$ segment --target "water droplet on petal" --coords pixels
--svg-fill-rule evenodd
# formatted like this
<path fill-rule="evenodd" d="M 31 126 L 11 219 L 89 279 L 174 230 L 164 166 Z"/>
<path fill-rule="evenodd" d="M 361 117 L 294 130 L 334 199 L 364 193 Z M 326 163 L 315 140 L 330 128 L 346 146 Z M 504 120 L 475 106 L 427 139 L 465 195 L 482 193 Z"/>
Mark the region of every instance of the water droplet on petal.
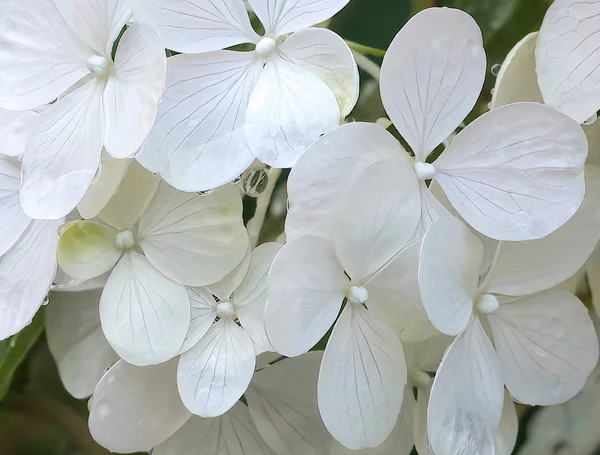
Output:
<path fill-rule="evenodd" d="M 45 306 L 49 304 L 50 300 L 48 294 L 44 299 L 42 303 L 42 306 Z"/>
<path fill-rule="evenodd" d="M 502 65 L 500 64 L 493 64 L 491 68 L 491 72 L 493 76 L 497 77 L 501 69 Z"/>
<path fill-rule="evenodd" d="M 594 113 L 592 116 L 582 123 L 587 126 L 594 124 L 597 121 L 598 117 L 597 113 Z"/>
<path fill-rule="evenodd" d="M 241 189 L 243 193 L 252 198 L 256 198 L 266 190 L 268 185 L 269 181 L 268 175 L 265 169 L 250 169 L 245 172 L 242 176 Z"/>
<path fill-rule="evenodd" d="M 205 191 L 201 191 L 197 192 L 197 195 L 203 197 L 211 195 L 214 191 L 215 190 L 209 190 Z"/>

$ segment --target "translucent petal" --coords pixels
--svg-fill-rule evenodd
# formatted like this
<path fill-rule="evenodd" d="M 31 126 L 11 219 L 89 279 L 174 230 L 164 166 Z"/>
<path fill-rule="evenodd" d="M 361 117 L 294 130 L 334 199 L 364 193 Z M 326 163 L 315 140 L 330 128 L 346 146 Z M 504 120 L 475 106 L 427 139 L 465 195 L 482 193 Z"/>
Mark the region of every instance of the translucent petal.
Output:
<path fill-rule="evenodd" d="M 122 359 L 134 365 L 145 366 L 164 362 L 174 357 L 181 349 L 190 324 L 190 301 L 185 287 L 173 282 L 158 272 L 145 257 L 131 250 L 122 258 L 114 269 L 104 289 L 100 303 L 100 313 L 102 328 L 108 341 Z"/>
<path fill-rule="evenodd" d="M 318 396 L 319 408 L 324 424 L 337 441 L 351 450 L 376 447 L 382 444 L 389 436 L 395 426 L 402 407 L 403 393 L 407 378 L 406 365 L 402 345 L 392 330 L 361 306 L 353 304 L 347 304 L 336 324 L 327 345 L 319 374 L 318 387 Z"/>
<path fill-rule="evenodd" d="M 577 211 L 585 193 L 583 170 L 588 148 L 585 135 L 579 126 L 567 117 L 551 108 L 537 103 L 515 103 L 492 110 L 477 119 L 462 130 L 435 162 L 437 181 L 456 210 L 471 226 L 484 235 L 499 240 L 531 240 L 544 237 L 563 225 Z"/>
<path fill-rule="evenodd" d="M 242 219 L 242 205 L 239 191 L 231 184 L 218 189 L 209 195 L 202 195 L 179 192 L 163 182 L 159 186 L 152 200 L 139 221 L 138 230 L 138 241 L 149 261 L 165 275 L 175 281 L 190 286 L 201 286 L 216 282 L 232 271 L 242 260 L 247 249 L 248 237 Z"/>
<path fill-rule="evenodd" d="M 254 158 L 247 145 L 245 131 L 245 115 L 250 95 L 262 70 L 263 63 L 256 60 L 250 52 L 221 51 L 202 55 L 178 55 L 168 59 L 167 86 L 154 127 L 137 158 L 140 163 L 152 172 L 159 173 L 173 186 L 184 191 L 204 191 L 216 188 L 235 179 L 253 162 Z"/>
<path fill-rule="evenodd" d="M 409 166 L 409 156 L 394 137 L 376 124 L 358 122 L 343 125 L 326 134 L 310 146 L 294 166 L 289 176 L 287 188 L 290 205 L 286 220 L 286 234 L 288 241 L 304 233 L 330 235 L 333 217 L 342 195 L 347 192 L 358 175 L 371 163 L 385 159 L 404 159 Z"/>
<path fill-rule="evenodd" d="M 245 392 L 253 376 L 255 365 L 255 351 L 249 335 L 233 321 L 229 319 L 222 319 L 216 322 L 196 346 L 182 355 L 179 361 L 177 375 L 177 382 L 180 395 L 186 407 L 193 413 L 202 417 L 217 417 L 230 410 Z"/>
<path fill-rule="evenodd" d="M 502 303 L 497 311 L 488 316 L 494 338 L 494 342 L 502 367 L 507 388 L 515 399 L 525 404 L 552 405 L 567 401 L 579 392 L 598 361 L 598 341 L 592 321 L 585 306 L 573 295 L 564 291 L 551 290 Z"/>
<path fill-rule="evenodd" d="M 340 111 L 334 94 L 324 82 L 311 72 L 297 65 L 287 62 L 283 57 L 276 54 L 269 59 L 250 97 L 246 114 L 247 127 L 246 136 L 252 152 L 262 162 L 276 168 L 291 168 L 308 147 L 323 134 L 329 132 L 340 125 Z"/>
<path fill-rule="evenodd" d="M 19 157 L 24 154 L 28 137 L 34 129 L 39 118 L 39 114 L 34 111 L 28 111 L 22 112 L 0 109 L 0 136 L 2 140 L 0 143 L 0 155 Z"/>
<path fill-rule="evenodd" d="M 121 360 L 104 375 L 95 390 L 90 406 L 89 428 L 94 439 L 101 445 L 112 452 L 127 453 L 145 451 L 161 443 L 172 435 L 190 419 L 190 414 L 181 402 L 176 385 L 176 361 L 150 367 L 135 367 Z"/>
<path fill-rule="evenodd" d="M 504 404 L 501 418 L 498 426 L 495 432 L 494 437 L 496 451 L 496 455 L 511 455 L 515 446 L 517 438 L 519 422 L 514 402 L 509 392 L 505 390 L 504 399 Z"/>
<path fill-rule="evenodd" d="M 412 149 L 418 161 L 424 161 L 430 153 L 456 129 L 473 108 L 482 88 L 486 71 L 486 60 L 481 31 L 471 16 L 461 10 L 444 8 L 429 8 L 415 15 L 400 31 L 388 49 L 382 66 L 381 77 L 381 95 L 384 106 L 393 123 Z"/>
<path fill-rule="evenodd" d="M 19 201 L 19 190 L 21 174 L 20 167 L 16 160 L 0 155 L 0 257 L 14 245 L 30 223 L 31 219 L 22 211 Z"/>
<path fill-rule="evenodd" d="M 419 286 L 422 302 L 430 320 L 437 329 L 448 335 L 457 335 L 464 330 L 473 314 L 473 307 L 479 281 L 479 271 L 483 258 L 484 250 L 481 241 L 458 219 L 449 217 L 440 219 L 430 227 L 424 237 L 421 251 L 418 278 Z"/>
<path fill-rule="evenodd" d="M 215 299 L 210 292 L 202 288 L 188 288 L 188 294 L 190 298 L 191 310 L 191 319 L 190 326 L 180 353 L 186 352 L 197 344 L 201 340 L 211 327 L 215 321 L 217 317 L 216 307 L 217 303 Z"/>
<path fill-rule="evenodd" d="M 162 42 L 156 31 L 144 24 L 135 23 L 124 32 L 120 40 L 111 74 L 103 93 L 103 104 L 105 121 L 104 146 L 107 152 L 116 158 L 127 158 L 135 155 L 154 125 L 159 104 L 165 90 L 166 70 L 166 56 Z"/>
<path fill-rule="evenodd" d="M 249 268 L 250 264 L 252 249 L 249 241 L 246 254 L 238 266 L 221 280 L 219 282 L 206 286 L 206 289 L 219 298 L 219 300 L 229 300 L 233 293 L 245 278 Z"/>
<path fill-rule="evenodd" d="M 503 407 L 504 393 L 501 365 L 490 341 L 477 318 L 474 318 L 463 333 L 458 336 L 445 354 L 434 381 L 428 406 L 427 419 L 429 441 L 432 451 L 437 455 L 454 455 L 458 453 L 485 455 L 495 455 L 494 432 L 500 421 Z"/>
<path fill-rule="evenodd" d="M 337 318 L 341 305 L 350 285 L 343 268 L 336 256 L 331 242 L 320 236 L 306 235 L 287 243 L 281 250 L 273 263 L 268 279 L 268 297 L 264 315 L 266 333 L 271 344 L 278 353 L 290 357 L 298 356 L 310 350 L 325 334 Z"/>
<path fill-rule="evenodd" d="M 51 353 L 57 365 L 62 383 L 70 394 L 79 399 L 89 397 L 106 371 L 120 359 L 105 339 L 100 326 L 99 309 L 99 303 L 102 290 L 98 289 L 93 291 L 75 292 L 65 292 L 51 293 L 50 302 L 45 311 L 44 319 L 46 336 Z"/>

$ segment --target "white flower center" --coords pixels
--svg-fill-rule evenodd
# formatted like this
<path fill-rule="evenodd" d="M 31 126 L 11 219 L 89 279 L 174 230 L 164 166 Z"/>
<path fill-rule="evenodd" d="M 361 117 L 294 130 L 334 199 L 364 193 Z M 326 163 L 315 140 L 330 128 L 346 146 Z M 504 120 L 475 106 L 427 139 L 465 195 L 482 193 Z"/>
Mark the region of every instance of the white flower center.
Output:
<path fill-rule="evenodd" d="M 232 320 L 236 318 L 236 314 L 235 309 L 233 305 L 230 301 L 222 301 L 217 304 L 216 312 L 217 310 L 217 316 L 221 319 L 232 319 Z"/>
<path fill-rule="evenodd" d="M 91 55 L 86 61 L 86 66 L 90 72 L 94 73 L 98 77 L 103 78 L 108 76 L 110 67 L 110 63 L 107 58 L 99 55 Z"/>
<path fill-rule="evenodd" d="M 477 310 L 484 314 L 488 314 L 492 313 L 498 309 L 499 305 L 498 299 L 494 295 L 490 294 L 483 294 L 477 299 L 476 306 Z"/>
<path fill-rule="evenodd" d="M 361 286 L 354 286 L 354 285 L 350 287 L 347 296 L 348 300 L 353 303 L 362 304 L 367 301 L 369 297 L 368 292 L 366 288 Z"/>
<path fill-rule="evenodd" d="M 414 170 L 416 175 L 419 180 L 428 180 L 432 179 L 435 175 L 436 169 L 432 164 L 421 162 L 415 162 L 414 166 Z"/>
<path fill-rule="evenodd" d="M 119 248 L 124 250 L 132 248 L 135 246 L 135 238 L 133 232 L 126 230 L 121 232 L 117 233 L 116 238 L 116 246 Z"/>
<path fill-rule="evenodd" d="M 255 49 L 257 54 L 261 57 L 268 57 L 273 54 L 277 47 L 277 43 L 273 38 L 267 37 L 263 37 L 257 44 Z"/>

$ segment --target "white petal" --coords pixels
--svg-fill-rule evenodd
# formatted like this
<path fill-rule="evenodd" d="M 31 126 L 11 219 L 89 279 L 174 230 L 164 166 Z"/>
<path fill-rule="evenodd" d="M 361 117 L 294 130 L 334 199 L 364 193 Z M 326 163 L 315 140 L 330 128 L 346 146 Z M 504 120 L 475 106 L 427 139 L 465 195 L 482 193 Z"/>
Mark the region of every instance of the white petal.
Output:
<path fill-rule="evenodd" d="M 14 245 L 30 223 L 31 219 L 21 210 L 19 199 L 19 190 L 21 174 L 20 167 L 17 161 L 11 158 L 0 156 L 0 257 Z"/>
<path fill-rule="evenodd" d="M 152 264 L 168 277 L 177 282 L 191 286 L 201 286 L 218 281 L 233 270 L 242 260 L 247 249 L 248 239 L 242 220 L 242 204 L 239 192 L 232 184 L 219 188 L 209 195 L 202 195 L 179 192 L 163 182 L 159 186 L 153 198 L 139 222 L 138 230 L 139 244 Z"/>
<path fill-rule="evenodd" d="M 415 448 L 419 455 L 434 455 L 431 450 L 427 433 L 427 411 L 430 395 L 430 390 L 421 389 L 419 388 L 416 402 L 415 417 L 413 429 L 413 434 L 415 442 Z"/>
<path fill-rule="evenodd" d="M 80 280 L 86 280 L 100 276 L 111 270 L 122 256 L 123 252 L 117 245 L 116 240 L 117 232 L 113 229 L 104 225 L 90 221 L 81 220 L 72 222 L 61 228 L 61 238 L 58 251 L 58 259 L 61 269 L 73 278 Z"/>
<path fill-rule="evenodd" d="M 158 106 L 165 90 L 166 70 L 166 54 L 158 33 L 146 25 L 135 23 L 124 32 L 119 44 L 110 77 L 103 93 L 103 105 L 105 116 L 104 146 L 107 152 L 116 158 L 125 158 L 133 156 L 138 150 L 148 135 L 155 122 Z"/>
<path fill-rule="evenodd" d="M 187 351 L 193 347 L 201 340 L 211 327 L 215 321 L 217 316 L 216 309 L 217 302 L 210 292 L 202 288 L 188 288 L 188 292 L 191 306 L 191 321 L 185 341 L 180 352 L 182 353 Z"/>
<path fill-rule="evenodd" d="M 494 338 L 494 342 L 502 367 L 507 388 L 515 399 L 525 404 L 552 405 L 567 401 L 579 392 L 598 361 L 598 341 L 592 321 L 585 306 L 573 295 L 564 291 L 551 290 L 501 304 L 499 309 L 490 315 L 489 319 Z"/>
<path fill-rule="evenodd" d="M 479 281 L 479 270 L 483 260 L 484 250 L 481 242 L 459 219 L 449 217 L 440 219 L 430 227 L 424 237 L 420 257 L 418 280 L 422 302 L 430 320 L 437 329 L 448 335 L 457 335 L 464 330 L 472 316 L 474 301 Z"/>
<path fill-rule="evenodd" d="M 526 101 L 533 101 L 543 103 L 543 98 L 538 83 L 536 71 L 535 51 L 538 33 L 534 32 L 527 35 L 516 44 L 506 57 L 497 76 L 491 103 L 493 108 L 508 104 L 515 102 Z"/>
<path fill-rule="evenodd" d="M 266 35 L 279 37 L 311 26 L 325 21 L 330 18 L 346 6 L 349 0 L 299 0 L 294 2 L 290 2 L 286 0 L 250 0 L 248 2 L 264 26 Z"/>
<path fill-rule="evenodd" d="M 206 418 L 220 416 L 229 410 L 240 398 L 246 390 L 253 376 L 255 365 L 255 352 L 252 341 L 246 332 L 230 319 L 222 319 L 216 322 L 196 346 L 182 355 L 179 360 L 177 376 L 178 387 L 182 400 L 187 408 L 195 414 Z"/>
<path fill-rule="evenodd" d="M 100 326 L 99 309 L 99 302 L 102 291 L 99 289 L 85 292 L 67 292 L 51 293 L 50 302 L 45 311 L 45 328 L 48 345 L 59 370 L 60 377 L 67 391 L 76 398 L 80 399 L 89 397 L 106 371 L 120 359 L 110 346 L 106 340 Z"/>
<path fill-rule="evenodd" d="M 287 62 L 283 57 L 276 54 L 269 59 L 251 95 L 246 114 L 247 127 L 246 136 L 251 149 L 256 157 L 264 163 L 277 168 L 288 168 L 293 166 L 305 150 L 319 137 L 339 126 L 340 120 L 340 112 L 336 98 L 330 88 L 313 73 L 297 65 Z"/>
<path fill-rule="evenodd" d="M 381 97 L 387 112 L 399 132 L 411 147 L 418 161 L 424 161 L 429 154 L 456 129 L 473 108 L 482 88 L 486 71 L 486 60 L 481 31 L 471 16 L 461 10 L 444 8 L 430 8 L 414 16 L 400 31 L 388 49 L 382 66 L 381 79 Z"/>
<path fill-rule="evenodd" d="M 76 36 L 65 22 L 58 11 L 53 0 L 8 0 L 3 2 L 2 16 L 0 20 L 0 39 L 2 46 L 0 53 L 0 66 L 2 70 L 0 77 L 0 106 L 7 109 L 22 110 L 32 109 L 46 104 L 52 101 L 89 73 L 84 62 L 93 52 Z"/>
<path fill-rule="evenodd" d="M 103 121 L 101 91 L 102 85 L 95 80 L 88 82 L 44 110 L 35 134 L 29 139 L 23 161 L 23 178 L 20 197 L 24 211 L 34 218 L 45 219 L 59 219 L 70 213 L 83 198 L 94 178 L 99 165 L 103 141 L 102 137 Z"/>
<path fill-rule="evenodd" d="M 349 287 L 349 282 L 330 242 L 321 236 L 306 235 L 287 243 L 281 250 L 274 261 L 268 279 L 268 297 L 264 315 L 266 332 L 271 345 L 281 354 L 290 357 L 301 355 L 313 347 L 327 332 L 338 316 L 341 305 Z"/>
<path fill-rule="evenodd" d="M 158 31 L 165 42 L 166 47 L 180 53 L 197 54 L 224 49 L 236 45 L 249 42 L 257 42 L 260 38 L 253 30 L 246 10 L 242 0 L 169 0 L 168 4 L 160 0 L 131 0 L 132 5 L 136 19 L 154 26 Z"/>
<path fill-rule="evenodd" d="M 248 271 L 250 264 L 252 249 L 249 241 L 246 254 L 238 266 L 221 280 L 219 282 L 206 286 L 206 289 L 221 300 L 229 300 L 234 292 L 244 279 Z"/>
<path fill-rule="evenodd" d="M 592 254 L 586 266 L 586 276 L 589 287 L 592 302 L 596 315 L 600 314 L 600 246 L 597 246 L 595 250 Z"/>
<path fill-rule="evenodd" d="M 292 63 L 310 71 L 321 79 L 329 87 L 336 97 L 342 117 L 346 117 L 353 109 L 358 99 L 360 82 L 358 68 L 351 50 L 341 37 L 328 29 L 322 28 L 309 28 L 293 34 L 284 41 L 280 48 L 280 52 Z"/>
<path fill-rule="evenodd" d="M 516 443 L 519 423 L 515 405 L 509 393 L 505 391 L 503 411 L 499 424 L 495 432 L 494 437 L 496 455 L 512 455 Z"/>
<path fill-rule="evenodd" d="M 158 114 L 156 123 L 137 159 L 146 168 L 161 175 L 173 186 L 184 191 L 203 191 L 212 189 L 234 180 L 253 162 L 254 157 L 247 146 L 245 128 L 245 115 L 250 95 L 262 70 L 262 62 L 255 60 L 250 52 L 221 51 L 202 55 L 179 55 L 168 59 L 167 86 Z"/>
<path fill-rule="evenodd" d="M 25 153 L 27 139 L 35 127 L 36 123 L 39 119 L 39 114 L 34 111 L 28 111 L 22 112 L 0 109 L 0 137 L 2 137 L 2 141 L 0 141 L 0 155 L 11 156 L 16 157 L 21 156 Z"/>
<path fill-rule="evenodd" d="M 438 334 L 425 340 L 417 342 L 403 342 L 404 349 L 407 359 L 408 370 L 412 374 L 419 371 L 434 373 L 438 368 L 446 350 L 453 340 L 453 338 L 439 333 Z"/>
<path fill-rule="evenodd" d="M 205 419 L 194 416 L 174 435 L 166 441 L 155 448 L 152 453 L 156 455 L 207 455 L 272 455 L 271 451 L 259 435 L 246 406 L 238 402 L 232 409 L 221 417 L 210 419 Z"/>
<path fill-rule="evenodd" d="M 106 373 L 98 384 L 91 401 L 89 424 L 91 434 L 98 443 L 112 452 L 128 453 L 140 451 L 146 451 L 170 437 L 190 418 L 190 414 L 181 402 L 176 385 L 176 361 L 150 367 L 135 367 L 121 360 Z"/>
<path fill-rule="evenodd" d="M 317 379 L 323 352 L 311 352 L 293 359 L 285 359 L 256 372 L 251 384 L 245 395 L 252 418 L 259 432 L 275 453 L 282 455 L 295 455 L 316 454 L 330 437 L 321 420 L 317 403 Z"/>
<path fill-rule="evenodd" d="M 536 50 L 536 57 L 538 80 L 545 102 L 571 117 L 580 124 L 596 113 L 600 106 L 600 92 L 598 88 L 600 77 L 600 60 L 597 50 L 596 37 L 600 29 L 600 4 L 594 1 L 578 2 L 571 0 L 557 0 L 549 7 L 540 30 Z"/>
<path fill-rule="evenodd" d="M 274 351 L 266 335 L 264 321 L 264 313 L 267 297 L 267 279 L 270 269 L 275 257 L 282 247 L 279 243 L 269 242 L 261 245 L 252 251 L 250 265 L 247 275 L 235 291 L 233 298 L 233 303 L 240 323 L 249 335 L 255 344 L 256 344 L 266 351 Z"/>
<path fill-rule="evenodd" d="M 494 455 L 494 432 L 500 421 L 503 407 L 504 395 L 502 372 L 498 358 L 488 337 L 477 318 L 474 318 L 465 331 L 459 335 L 447 351 L 437 372 L 429 400 L 427 421 L 429 441 L 432 451 L 437 455 L 454 455 L 459 453 L 483 455 Z"/>
<path fill-rule="evenodd" d="M 530 240 L 544 237 L 563 225 L 576 211 L 583 199 L 585 188 L 583 169 L 588 149 L 587 140 L 581 128 L 572 120 L 551 108 L 537 103 L 514 103 L 493 110 L 478 118 L 459 133 L 434 164 L 437 170 L 435 178 L 458 213 L 476 230 L 489 237 L 500 240 Z"/>
<path fill-rule="evenodd" d="M 57 268 L 56 253 L 58 242 L 58 228 L 61 221 L 41 221 L 33 220 L 20 238 L 9 251 L 0 258 L 0 341 L 18 332 L 30 323 L 49 291 Z"/>
<path fill-rule="evenodd" d="M 347 192 L 358 175 L 371 163 L 385 159 L 404 159 L 409 166 L 409 156 L 394 137 L 382 128 L 374 124 L 357 122 L 343 125 L 326 134 L 310 146 L 294 166 L 289 176 L 287 188 L 290 205 L 286 220 L 286 234 L 288 241 L 304 233 L 322 234 L 326 236 L 330 234 L 333 217 L 342 195 Z"/>
<path fill-rule="evenodd" d="M 409 245 L 421 217 L 421 198 L 417 180 L 412 169 L 403 159 L 381 161 L 371 164 L 357 177 L 338 209 L 333 235 L 336 252 L 347 274 L 354 280 L 361 280 L 379 269 L 398 253 Z"/>
<path fill-rule="evenodd" d="M 485 291 L 505 295 L 518 296 L 530 294 L 548 289 L 576 274 L 585 264 L 600 239 L 600 232 L 597 227 L 600 223 L 600 169 L 590 166 L 586 168 L 586 195 L 581 206 L 574 216 L 562 227 L 542 239 L 522 242 L 501 242 L 492 267 L 486 280 Z"/>
<path fill-rule="evenodd" d="M 131 9 L 127 0 L 90 0 L 83 2 L 76 0 L 54 0 L 56 5 L 65 21 L 78 37 L 98 54 L 104 56 L 110 56 L 114 42 L 117 38 L 122 29 L 131 18 Z"/>
<path fill-rule="evenodd" d="M 369 292 L 368 308 L 372 311 L 398 334 L 401 340 L 420 341 L 437 334 L 437 331 L 430 322 L 421 302 L 417 280 L 420 249 L 421 245 L 419 241 L 414 243 L 395 257 L 364 284 Z"/>
<path fill-rule="evenodd" d="M 389 436 L 395 426 L 402 407 L 403 393 L 407 378 L 406 365 L 403 349 L 399 340 L 392 330 L 361 306 L 348 303 L 336 324 L 327 345 L 319 374 L 318 387 L 319 408 L 324 424 L 337 441 L 351 450 L 376 447 L 383 443 Z"/>
<path fill-rule="evenodd" d="M 100 303 L 100 313 L 102 328 L 108 341 L 121 358 L 132 364 L 141 366 L 162 363 L 172 358 L 180 351 L 190 324 L 190 301 L 185 287 L 173 282 L 158 272 L 143 255 L 130 251 L 126 254 L 115 267 L 104 289 Z"/>

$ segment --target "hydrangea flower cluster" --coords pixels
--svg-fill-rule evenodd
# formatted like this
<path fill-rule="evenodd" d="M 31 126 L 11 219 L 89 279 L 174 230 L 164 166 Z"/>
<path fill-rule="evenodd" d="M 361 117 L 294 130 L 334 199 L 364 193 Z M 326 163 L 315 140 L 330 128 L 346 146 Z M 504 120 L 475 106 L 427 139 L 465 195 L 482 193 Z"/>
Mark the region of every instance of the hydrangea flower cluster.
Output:
<path fill-rule="evenodd" d="M 509 455 L 515 444 L 518 426 L 514 403 L 545 406 L 566 402 L 581 391 L 599 358 L 598 338 L 589 311 L 574 293 L 574 286 L 585 274 L 595 299 L 600 293 L 600 140 L 600 127 L 593 121 L 600 106 L 600 1 L 554 0 L 538 33 L 528 35 L 509 53 L 498 75 L 489 111 L 463 125 L 480 96 L 488 66 L 481 31 L 472 17 L 458 9 L 432 8 L 418 13 L 401 29 L 386 52 L 381 68 L 380 94 L 390 122 L 347 122 L 359 96 L 359 73 L 353 51 L 341 37 L 322 26 L 350 0 L 113 0 L 4 0 L 0 30 L 0 339 L 19 333 L 45 302 L 46 335 L 65 387 L 75 398 L 89 398 L 89 427 L 94 440 L 112 452 L 152 451 L 154 455 L 290 454 L 294 455 L 409 454 L 415 446 L 420 455 Z M 262 182 L 282 168 L 291 168 L 286 184 L 288 203 L 285 231 L 276 242 L 258 242 L 265 209 L 276 181 Z M 241 191 L 258 198 L 255 218 L 246 220 Z"/>

